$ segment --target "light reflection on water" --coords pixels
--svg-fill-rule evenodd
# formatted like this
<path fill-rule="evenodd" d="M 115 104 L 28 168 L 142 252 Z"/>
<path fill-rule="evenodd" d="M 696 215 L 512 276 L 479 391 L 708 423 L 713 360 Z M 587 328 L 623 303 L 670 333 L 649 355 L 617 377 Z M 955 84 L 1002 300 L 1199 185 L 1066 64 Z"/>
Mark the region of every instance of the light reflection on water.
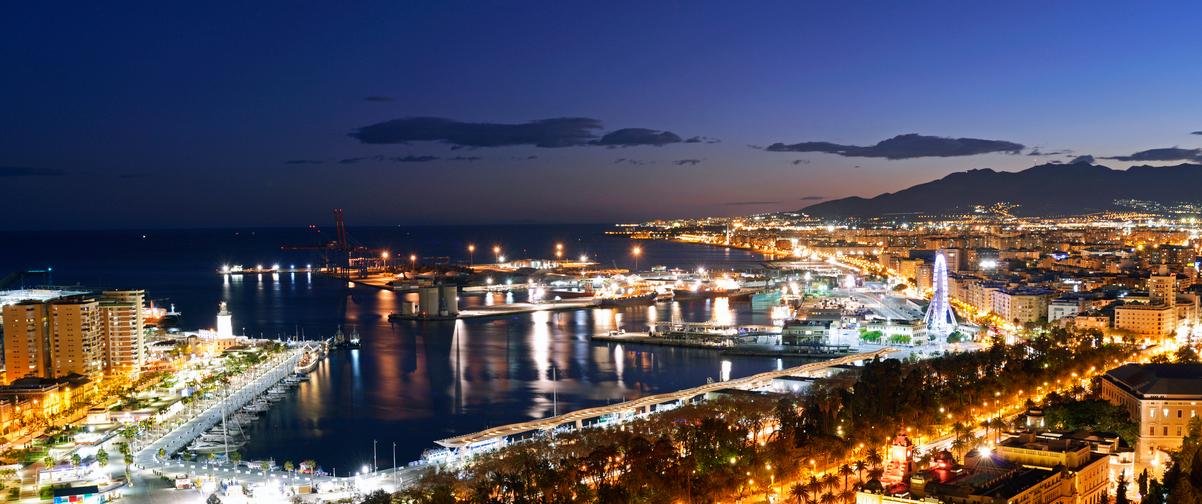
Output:
<path fill-rule="evenodd" d="M 719 300 L 664 303 L 649 307 L 600 308 L 560 312 L 544 311 L 502 318 L 419 323 L 388 323 L 387 316 L 405 296 L 361 286 L 346 297 L 346 321 L 363 337 L 361 350 L 335 350 L 296 394 L 282 401 L 250 430 L 252 437 L 242 456 L 251 459 L 273 456 L 278 460 L 316 459 L 324 464 L 347 468 L 361 463 L 370 453 L 371 441 L 396 442 L 401 460 L 414 460 L 436 440 L 501 424 L 549 416 L 555 408 L 553 394 L 558 396 L 558 411 L 563 412 L 627 400 L 648 394 L 700 385 L 708 379 L 722 380 L 800 363 L 787 360 L 719 356 L 715 351 L 592 342 L 588 335 L 624 328 L 640 330 L 658 319 L 769 323 L 765 314 L 751 314 L 750 305 Z M 465 305 L 477 305 L 502 294 L 462 294 Z"/>

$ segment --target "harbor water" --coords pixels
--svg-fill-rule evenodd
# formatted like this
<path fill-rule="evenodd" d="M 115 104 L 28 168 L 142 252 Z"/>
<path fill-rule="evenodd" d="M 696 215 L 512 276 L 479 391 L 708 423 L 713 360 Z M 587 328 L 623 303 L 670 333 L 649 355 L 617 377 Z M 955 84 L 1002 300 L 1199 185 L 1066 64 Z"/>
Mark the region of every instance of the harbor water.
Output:
<path fill-rule="evenodd" d="M 613 330 L 642 331 L 651 320 L 716 321 L 745 324 L 768 324 L 766 312 L 752 313 L 751 304 L 711 300 L 664 303 L 651 307 L 598 308 L 462 321 L 389 323 L 387 315 L 397 310 L 404 295 L 305 273 L 222 276 L 214 272 L 223 264 L 300 264 L 321 261 L 313 252 L 281 251 L 281 245 L 314 241 L 305 230 L 240 230 L 36 232 L 0 233 L 27 246 L 0 249 L 0 264 L 9 271 L 52 268 L 53 282 L 94 288 L 141 288 L 161 304 L 173 304 L 182 314 L 181 329 L 211 328 L 218 303 L 225 300 L 233 313 L 235 332 L 264 337 L 328 337 L 338 328 L 361 335 L 362 348 L 335 350 L 298 389 L 276 405 L 249 430 L 250 442 L 240 450 L 244 459 L 315 460 L 325 469 L 349 473 L 374 463 L 381 468 L 391 467 L 394 447 L 399 464 L 416 459 L 439 439 L 486 428 L 693 386 L 713 380 L 747 375 L 801 363 L 797 360 L 756 357 L 724 357 L 711 350 L 591 342 L 588 335 Z M 491 245 L 500 244 L 511 258 L 552 256 L 556 242 L 564 242 L 567 255 L 585 254 L 603 264 L 631 267 L 630 239 L 604 234 L 608 226 L 495 226 L 485 227 L 351 228 L 352 237 L 365 245 L 391 248 L 396 256 L 449 256 L 454 260 L 467 260 L 467 243 L 477 244 L 476 261 L 491 262 Z M 641 266 L 662 265 L 689 268 L 753 267 L 763 258 L 747 252 L 663 242 L 642 243 Z M 524 301 L 524 292 L 461 295 L 466 305 Z"/>

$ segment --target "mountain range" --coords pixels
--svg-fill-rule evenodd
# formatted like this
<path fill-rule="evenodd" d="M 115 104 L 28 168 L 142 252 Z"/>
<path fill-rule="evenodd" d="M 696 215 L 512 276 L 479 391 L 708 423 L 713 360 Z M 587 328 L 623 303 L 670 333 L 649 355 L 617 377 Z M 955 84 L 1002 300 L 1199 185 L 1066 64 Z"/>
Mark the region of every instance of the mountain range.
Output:
<path fill-rule="evenodd" d="M 1116 200 L 1131 199 L 1168 204 L 1202 201 L 1202 164 L 1183 164 L 1172 166 L 1135 166 L 1122 170 L 1082 162 L 1070 164 L 1043 164 L 1016 172 L 996 171 L 992 169 L 976 169 L 950 174 L 940 179 L 870 198 L 851 197 L 827 201 L 808 206 L 800 211 L 819 217 L 871 217 L 904 214 L 954 214 L 972 211 L 975 206 L 1002 202 L 1019 205 L 1010 212 L 1019 216 L 1048 216 L 1080 214 L 1128 208 L 1116 204 Z"/>

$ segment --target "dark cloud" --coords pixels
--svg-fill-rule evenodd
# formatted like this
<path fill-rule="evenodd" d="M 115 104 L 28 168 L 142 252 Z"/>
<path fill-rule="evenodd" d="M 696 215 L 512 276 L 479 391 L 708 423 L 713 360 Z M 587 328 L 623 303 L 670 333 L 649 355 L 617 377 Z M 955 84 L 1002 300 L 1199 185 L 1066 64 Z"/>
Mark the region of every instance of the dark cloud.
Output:
<path fill-rule="evenodd" d="M 1194 131 L 1189 134 L 1193 135 L 1202 135 L 1202 130 L 1198 131 Z"/>
<path fill-rule="evenodd" d="M 807 159 L 798 159 L 793 161 L 792 162 L 793 165 L 800 165 L 804 164 L 807 165 L 811 163 L 811 161 Z"/>
<path fill-rule="evenodd" d="M 338 163 L 343 164 L 354 164 L 362 161 L 373 160 L 378 160 L 382 159 L 382 156 L 374 156 L 370 157 L 359 157 L 347 158 L 339 160 Z"/>
<path fill-rule="evenodd" d="M 517 124 L 483 123 L 470 123 L 436 117 L 413 117 L 390 120 L 362 127 L 352 132 L 350 136 L 366 144 L 401 144 L 417 141 L 436 141 L 462 147 L 491 147 L 525 145 L 550 148 L 584 145 L 597 138 L 594 132 L 602 127 L 599 120 L 588 118 L 559 118 L 538 120 Z"/>
<path fill-rule="evenodd" d="M 1122 161 L 1202 161 L 1202 149 L 1186 149 L 1175 147 L 1161 148 L 1152 149 L 1136 152 L 1130 155 L 1124 156 L 1106 157 L 1102 159 L 1112 159 Z"/>
<path fill-rule="evenodd" d="M 695 166 L 701 163 L 703 161 L 700 159 L 681 159 L 673 161 L 673 164 L 678 166 L 685 165 L 690 165 Z"/>
<path fill-rule="evenodd" d="M 701 136 L 693 136 L 683 141 L 686 143 L 704 143 L 709 144 L 720 143 L 719 139 Z"/>
<path fill-rule="evenodd" d="M 1026 154 L 1029 156 L 1049 156 L 1070 154 L 1074 151 L 1068 149 L 1053 151 L 1042 151 L 1037 147 L 1036 147 Z"/>
<path fill-rule="evenodd" d="M 531 156 L 521 157 L 514 157 L 511 159 L 518 160 L 531 160 L 538 159 L 538 156 L 534 155 L 529 155 Z"/>
<path fill-rule="evenodd" d="M 397 156 L 397 158 L 389 158 L 389 160 L 400 162 L 422 162 L 435 161 L 439 159 L 439 156 L 433 155 L 404 155 L 402 156 Z"/>
<path fill-rule="evenodd" d="M 894 160 L 927 157 L 945 157 L 966 156 L 998 152 L 1015 154 L 1026 148 L 1021 144 L 1007 141 L 966 138 L 949 138 L 904 133 L 871 146 L 844 145 L 827 142 L 803 142 L 794 144 L 774 143 L 765 150 L 776 152 L 821 152 L 850 157 L 886 158 Z"/>
<path fill-rule="evenodd" d="M 453 157 L 447 158 L 447 160 L 452 161 L 463 161 L 472 162 L 477 161 L 482 159 L 481 157 L 473 156 L 457 156 Z"/>
<path fill-rule="evenodd" d="M 773 205 L 782 203 L 782 201 L 737 201 L 733 202 L 727 202 L 723 205 L 730 206 L 758 206 Z"/>
<path fill-rule="evenodd" d="M 314 164 L 321 164 L 325 162 L 321 160 L 295 159 L 297 160 L 289 160 L 285 161 L 285 164 L 295 165 Z"/>
<path fill-rule="evenodd" d="M 375 102 L 391 102 L 395 100 L 389 96 L 375 95 L 373 96 L 368 96 L 364 98 L 364 101 Z"/>
<path fill-rule="evenodd" d="M 22 166 L 0 166 L 0 177 L 52 177 L 65 175 L 64 171 L 59 169 L 37 168 Z"/>
<path fill-rule="evenodd" d="M 1083 155 L 1075 157 L 1068 163 L 1072 164 L 1082 163 L 1089 164 L 1094 164 L 1095 160 L 1094 156 L 1086 154 L 1088 155 Z"/>
<path fill-rule="evenodd" d="M 799 200 L 808 201 L 823 200 L 827 198 L 823 196 L 804 196 L 798 199 L 801 199 Z"/>
<path fill-rule="evenodd" d="M 640 166 L 645 165 L 654 164 L 654 161 L 650 161 L 634 159 L 623 158 L 619 158 L 612 163 L 617 164 L 627 164 Z"/>
<path fill-rule="evenodd" d="M 436 156 L 424 155 L 407 155 L 403 156 L 390 158 L 390 160 L 397 162 L 425 162 L 434 161 L 440 158 Z"/>
<path fill-rule="evenodd" d="M 682 142 L 681 137 L 674 133 L 667 131 L 662 131 L 643 128 L 624 128 L 606 134 L 597 141 L 591 142 L 595 145 L 618 147 L 641 146 L 645 145 L 658 146 Z"/>

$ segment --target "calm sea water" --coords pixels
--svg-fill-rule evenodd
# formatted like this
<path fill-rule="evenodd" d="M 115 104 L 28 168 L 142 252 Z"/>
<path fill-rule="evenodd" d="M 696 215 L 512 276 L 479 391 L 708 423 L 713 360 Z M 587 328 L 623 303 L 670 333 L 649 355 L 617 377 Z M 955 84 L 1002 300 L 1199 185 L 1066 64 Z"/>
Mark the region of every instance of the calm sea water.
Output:
<path fill-rule="evenodd" d="M 417 458 L 438 439 L 505 424 L 623 400 L 698 385 L 720 377 L 726 363 L 733 378 L 797 363 L 787 359 L 723 357 L 712 351 L 590 342 L 588 335 L 615 329 L 642 330 L 649 321 L 677 316 L 684 320 L 731 319 L 739 323 L 768 323 L 765 313 L 752 313 L 750 305 L 708 301 L 662 303 L 656 306 L 530 314 L 496 319 L 430 323 L 390 323 L 386 316 L 397 309 L 400 294 L 305 274 L 224 277 L 215 273 L 220 264 L 301 264 L 320 261 L 313 253 L 281 251 L 280 245 L 313 243 L 314 238 L 303 230 L 240 230 L 113 231 L 0 233 L 3 243 L 22 245 L 0 248 L 0 277 L 10 271 L 52 267 L 53 282 L 95 288 L 141 288 L 161 303 L 173 303 L 184 315 L 181 329 L 211 328 L 219 301 L 229 302 L 236 332 L 270 337 L 303 333 L 310 338 L 330 336 L 339 326 L 361 333 L 362 349 L 335 351 L 291 397 L 279 403 L 251 430 L 251 442 L 241 450 L 246 459 L 316 460 L 324 467 L 350 472 L 372 462 L 372 441 L 377 442 L 379 467 L 391 466 L 393 443 L 400 464 Z M 559 241 L 570 255 L 585 254 L 607 264 L 631 267 L 630 240 L 604 234 L 606 226 L 496 226 L 490 227 L 351 228 L 351 235 L 362 245 L 391 248 L 395 255 L 450 256 L 456 260 L 466 259 L 468 242 L 477 244 L 477 261 L 491 260 L 491 245 L 500 243 L 509 257 L 549 257 Z M 745 252 L 662 242 L 644 243 L 640 266 L 718 267 L 752 265 L 762 258 Z M 464 303 L 501 303 L 524 298 L 519 294 L 466 295 Z M 27 284 L 43 283 L 45 279 L 29 277 Z"/>

